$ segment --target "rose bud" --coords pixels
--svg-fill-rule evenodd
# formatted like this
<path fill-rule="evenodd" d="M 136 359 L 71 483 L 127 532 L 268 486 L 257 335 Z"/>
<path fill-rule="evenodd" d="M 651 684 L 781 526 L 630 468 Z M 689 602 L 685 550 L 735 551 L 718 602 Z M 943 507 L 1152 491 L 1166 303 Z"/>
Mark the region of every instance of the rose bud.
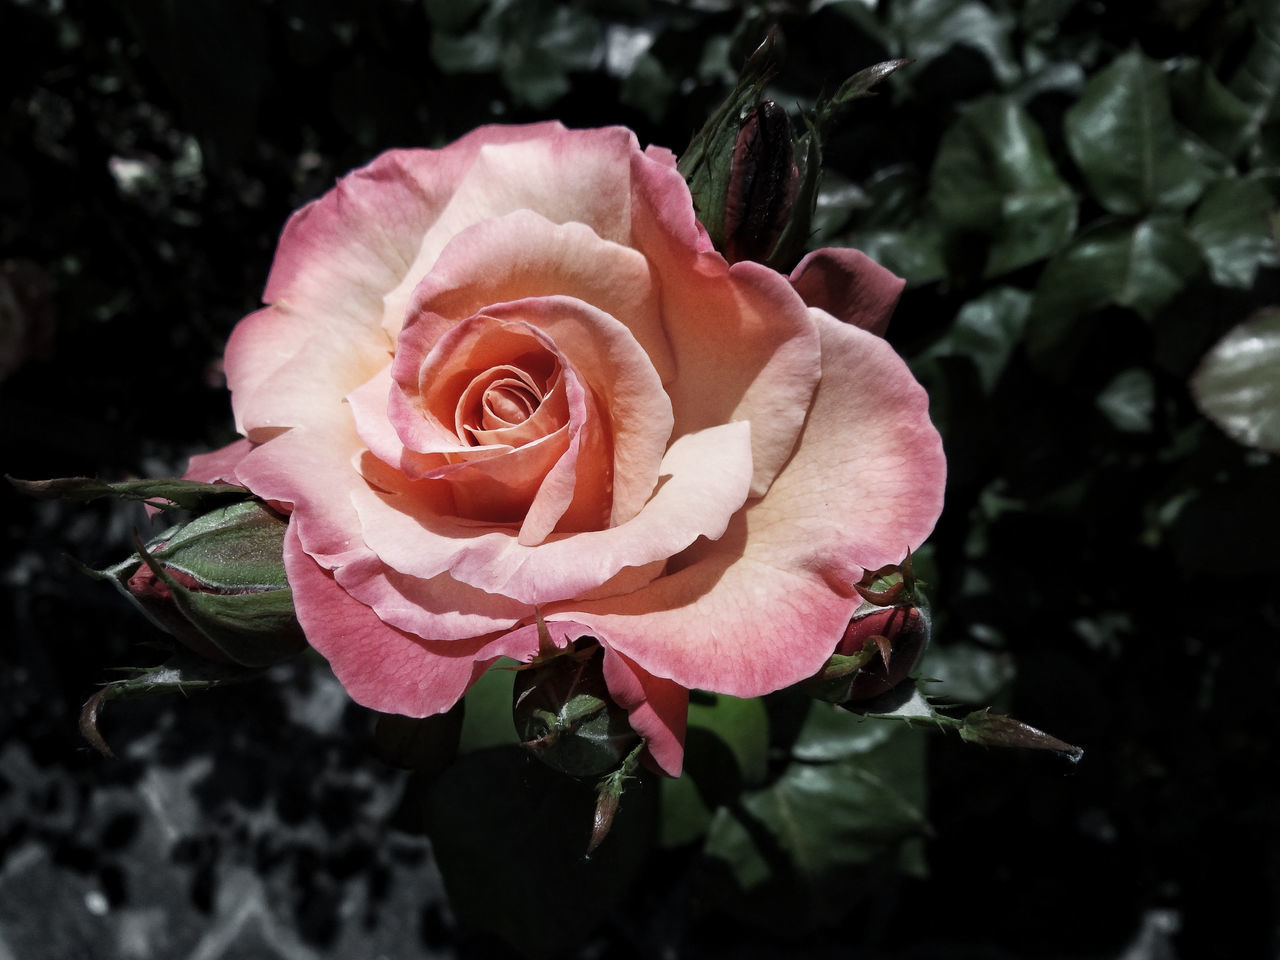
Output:
<path fill-rule="evenodd" d="M 926 610 L 915 606 L 877 607 L 865 603 L 850 621 L 833 655 L 817 675 L 799 686 L 804 692 L 829 702 L 842 703 L 871 699 L 889 691 L 908 677 L 927 647 L 930 634 L 930 621 Z"/>
<path fill-rule="evenodd" d="M 984 708 L 966 715 L 959 727 L 959 735 L 966 741 L 994 747 L 1011 747 L 1052 751 L 1061 755 L 1074 762 L 1078 762 L 1084 754 L 1083 749 L 1006 715 L 992 713 L 990 708 Z"/>
<path fill-rule="evenodd" d="M 750 111 L 742 121 L 734 147 L 727 191 L 724 200 L 724 237 L 722 252 L 730 263 L 747 260 L 771 263 L 790 222 L 800 186 L 800 175 L 796 160 L 791 125 L 785 110 L 772 100 L 765 100 Z"/>
<path fill-rule="evenodd" d="M 257 668 L 280 662 L 304 648 L 305 640 L 294 613 L 292 595 L 284 573 L 281 549 L 287 521 L 258 501 L 247 501 L 210 511 L 174 527 L 142 546 L 131 558 L 101 571 L 87 571 L 96 577 L 110 579 L 151 621 L 194 651 L 213 660 Z"/>
<path fill-rule="evenodd" d="M 513 716 L 517 732 L 524 746 L 550 767 L 573 776 L 595 776 L 615 768 L 635 748 L 640 739 L 628 723 L 626 711 L 610 698 L 602 672 L 603 650 L 594 643 L 536 663 L 518 674 L 513 691 Z"/>
<path fill-rule="evenodd" d="M 784 57 L 780 34 L 774 29 L 765 39 L 744 64 L 734 89 L 696 134 L 680 158 L 678 168 L 688 183 L 697 217 L 716 249 L 726 254 L 727 235 L 725 217 L 730 204 L 727 199 L 746 120 L 758 112 L 762 104 L 765 87 L 780 69 Z M 770 132 L 777 131 L 776 114 L 767 123 Z M 785 114 L 774 103 L 774 109 L 785 119 Z"/>

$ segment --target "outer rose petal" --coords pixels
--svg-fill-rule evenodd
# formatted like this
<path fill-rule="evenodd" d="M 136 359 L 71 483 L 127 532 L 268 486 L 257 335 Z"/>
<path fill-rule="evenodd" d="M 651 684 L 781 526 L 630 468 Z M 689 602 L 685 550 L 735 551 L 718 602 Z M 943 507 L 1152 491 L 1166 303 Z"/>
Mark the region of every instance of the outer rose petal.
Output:
<path fill-rule="evenodd" d="M 674 168 L 634 158 L 632 175 L 639 197 L 632 209 L 633 244 L 648 257 L 660 279 L 664 314 L 671 319 L 666 328 L 677 364 L 677 377 L 668 387 L 676 417 L 675 436 L 732 420 L 752 421 L 753 496 L 761 496 L 790 456 L 822 368 L 817 333 L 801 299 L 782 276 L 759 264 L 746 261 L 729 266 L 717 252 L 705 250 L 683 179 Z"/>
<path fill-rule="evenodd" d="M 418 717 L 444 712 L 454 705 L 481 670 L 474 660 L 489 638 L 479 637 L 464 643 L 436 643 L 390 628 L 369 608 L 353 598 L 303 551 L 292 522 L 283 540 L 285 567 L 300 622 L 311 645 L 329 660 L 337 678 L 355 701 L 373 709 Z"/>
<path fill-rule="evenodd" d="M 689 690 L 669 680 L 649 674 L 627 658 L 605 645 L 604 675 L 606 683 L 615 701 L 627 711 L 630 726 L 645 739 L 647 752 L 657 768 L 671 777 L 681 776 L 683 761 L 683 748 L 687 725 Z"/>
<path fill-rule="evenodd" d="M 813 252 L 804 257 L 789 276 L 791 284 L 809 306 L 823 310 L 839 319 L 883 337 L 891 316 L 906 282 L 878 264 L 860 251 L 846 248 L 825 248 Z"/>
<path fill-rule="evenodd" d="M 748 698 L 773 691 L 812 675 L 832 652 L 859 601 L 851 586 L 863 570 L 899 560 L 928 535 L 941 509 L 945 467 L 940 440 L 927 417 L 927 396 L 892 349 L 877 337 L 814 310 L 822 336 L 824 375 L 797 450 L 766 496 L 737 515 L 727 534 L 716 542 L 700 542 L 670 563 L 667 575 L 632 594 L 594 603 L 556 605 L 543 613 L 576 620 L 609 638 L 609 645 L 649 672 L 684 685 Z"/>
<path fill-rule="evenodd" d="M 235 468 L 253 447 L 247 439 L 239 439 L 220 449 L 191 457 L 184 478 L 204 482 L 217 482 L 240 483 L 236 478 Z"/>

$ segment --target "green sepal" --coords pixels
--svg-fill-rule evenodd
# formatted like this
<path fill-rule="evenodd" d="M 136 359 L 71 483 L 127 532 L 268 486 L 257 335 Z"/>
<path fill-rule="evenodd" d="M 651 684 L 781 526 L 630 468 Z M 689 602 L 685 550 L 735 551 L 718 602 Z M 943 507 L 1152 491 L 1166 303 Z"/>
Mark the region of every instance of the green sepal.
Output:
<path fill-rule="evenodd" d="M 876 656 L 880 654 L 880 648 L 873 640 L 869 640 L 858 653 L 851 655 L 833 654 L 814 676 L 794 685 L 791 689 L 809 696 L 832 703 L 839 703 L 847 700 L 851 676 L 868 664 Z"/>
<path fill-rule="evenodd" d="M 697 218 L 703 225 L 716 249 L 722 250 L 725 238 L 724 223 L 725 199 L 729 188 L 733 155 L 743 117 L 761 101 L 766 86 L 779 70 L 783 58 L 782 39 L 774 28 L 745 62 L 734 89 L 695 135 L 679 160 L 677 169 L 689 185 Z"/>
<path fill-rule="evenodd" d="M 287 520 L 257 501 L 236 504 L 211 511 L 173 528 L 152 539 L 150 553 L 168 569 L 179 570 L 195 578 L 210 589 L 240 592 L 286 588 L 289 584 L 283 570 L 282 547 Z"/>
<path fill-rule="evenodd" d="M 517 673 L 512 692 L 512 713 L 517 733 L 524 747 L 553 769 L 574 776 L 596 776 L 612 768 L 633 749 L 639 738 L 629 724 L 627 712 L 610 697 L 602 672 L 603 649 L 594 644 L 543 660 Z"/>
<path fill-rule="evenodd" d="M 182 509 L 196 511 L 204 510 L 216 505 L 250 498 L 252 494 L 245 488 L 234 484 L 202 482 L 173 478 L 112 482 L 103 481 L 96 478 L 74 477 L 34 481 L 22 480 L 6 475 L 6 479 L 18 490 L 30 496 L 42 499 L 66 499 L 86 501 L 111 496 L 130 501 L 140 501 L 160 510 Z"/>
<path fill-rule="evenodd" d="M 609 773 L 598 782 L 596 790 L 596 804 L 593 816 L 593 828 L 586 852 L 588 857 L 594 852 L 610 833 L 615 818 L 620 808 L 626 782 L 635 777 L 640 758 L 646 746 L 643 741 L 636 744 L 617 769 Z"/>
<path fill-rule="evenodd" d="M 261 674 L 259 669 L 215 662 L 196 655 L 184 649 L 178 649 L 165 663 L 158 667 L 138 670 L 130 677 L 108 683 L 83 704 L 79 721 L 80 732 L 93 747 L 109 759 L 115 756 L 103 738 L 97 724 L 102 706 L 108 701 L 137 699 L 178 693 L 186 696 L 192 693 L 231 683 L 241 682 L 255 678 Z"/>

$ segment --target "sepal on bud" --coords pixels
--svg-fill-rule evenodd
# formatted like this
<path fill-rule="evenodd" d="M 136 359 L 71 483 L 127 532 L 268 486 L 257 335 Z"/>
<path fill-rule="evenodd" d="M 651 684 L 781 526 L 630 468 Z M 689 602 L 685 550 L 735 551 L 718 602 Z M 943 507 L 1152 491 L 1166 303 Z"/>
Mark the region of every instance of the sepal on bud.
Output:
<path fill-rule="evenodd" d="M 854 588 L 864 601 L 850 620 L 833 654 L 816 675 L 798 685 L 799 690 L 818 699 L 841 704 L 872 699 L 885 694 L 908 678 L 928 646 L 931 633 L 931 622 L 926 601 L 918 590 L 912 567 L 912 559 L 909 551 L 902 563 L 889 565 L 866 573 Z"/>
<path fill-rule="evenodd" d="M 180 693 L 186 696 L 194 692 L 254 678 L 260 675 L 260 671 L 231 664 L 218 663 L 184 650 L 179 649 L 167 662 L 158 667 L 131 671 L 132 676 L 106 684 L 83 704 L 79 720 L 80 734 L 107 759 L 115 756 L 98 729 L 98 718 L 104 704 L 111 700 L 126 700 Z"/>

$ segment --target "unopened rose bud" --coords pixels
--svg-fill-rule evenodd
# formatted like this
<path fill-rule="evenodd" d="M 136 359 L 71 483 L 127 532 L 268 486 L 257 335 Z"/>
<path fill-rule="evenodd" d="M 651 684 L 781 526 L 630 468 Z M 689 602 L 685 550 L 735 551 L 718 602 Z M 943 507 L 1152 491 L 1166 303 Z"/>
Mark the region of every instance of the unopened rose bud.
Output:
<path fill-rule="evenodd" d="M 640 740 L 629 724 L 626 711 L 610 698 L 602 672 L 603 652 L 599 646 L 593 645 L 551 658 L 519 673 L 513 689 L 513 716 L 517 732 L 525 747 L 550 767 L 573 776 L 595 776 L 617 767 Z"/>
<path fill-rule="evenodd" d="M 927 646 L 930 635 L 930 621 L 926 611 L 916 606 L 877 607 L 866 604 L 850 621 L 833 656 L 817 675 L 800 686 L 802 690 L 812 696 L 835 703 L 868 700 L 887 692 L 909 677 Z"/>
<path fill-rule="evenodd" d="M 264 667 L 281 661 L 303 649 L 306 642 L 295 616 L 291 593 L 283 569 L 282 542 L 287 521 L 257 501 L 248 501 L 209 511 L 158 536 L 127 560 L 94 574 L 111 580 L 150 620 L 193 650 L 212 659 L 248 667 Z"/>
<path fill-rule="evenodd" d="M 770 263 L 791 219 L 800 185 L 791 125 L 785 110 L 772 100 L 765 100 L 751 110 L 742 121 L 734 147 L 728 187 L 724 200 L 724 239 L 722 251 L 729 263 L 747 260 Z"/>
<path fill-rule="evenodd" d="M 960 736 L 967 741 L 995 747 L 1013 747 L 1051 751 L 1062 755 L 1076 763 L 1080 760 L 1084 752 L 1082 748 L 1068 743 L 1029 725 L 1008 716 L 991 712 L 989 707 L 966 715 L 959 727 Z"/>
<path fill-rule="evenodd" d="M 728 200 L 731 180 L 735 177 L 735 161 L 746 121 L 760 109 L 765 88 L 780 67 L 784 56 L 780 36 L 775 28 L 744 64 L 735 88 L 700 129 L 680 159 L 678 169 L 688 182 L 697 216 L 717 249 L 726 254 L 726 213 L 732 204 Z M 739 189 L 739 217 L 755 213 L 740 209 L 740 203 L 745 200 Z M 776 115 L 765 123 L 771 132 L 776 130 Z M 741 179 L 744 172 L 740 164 L 736 176 Z M 753 129 L 759 130 L 759 121 Z"/>

